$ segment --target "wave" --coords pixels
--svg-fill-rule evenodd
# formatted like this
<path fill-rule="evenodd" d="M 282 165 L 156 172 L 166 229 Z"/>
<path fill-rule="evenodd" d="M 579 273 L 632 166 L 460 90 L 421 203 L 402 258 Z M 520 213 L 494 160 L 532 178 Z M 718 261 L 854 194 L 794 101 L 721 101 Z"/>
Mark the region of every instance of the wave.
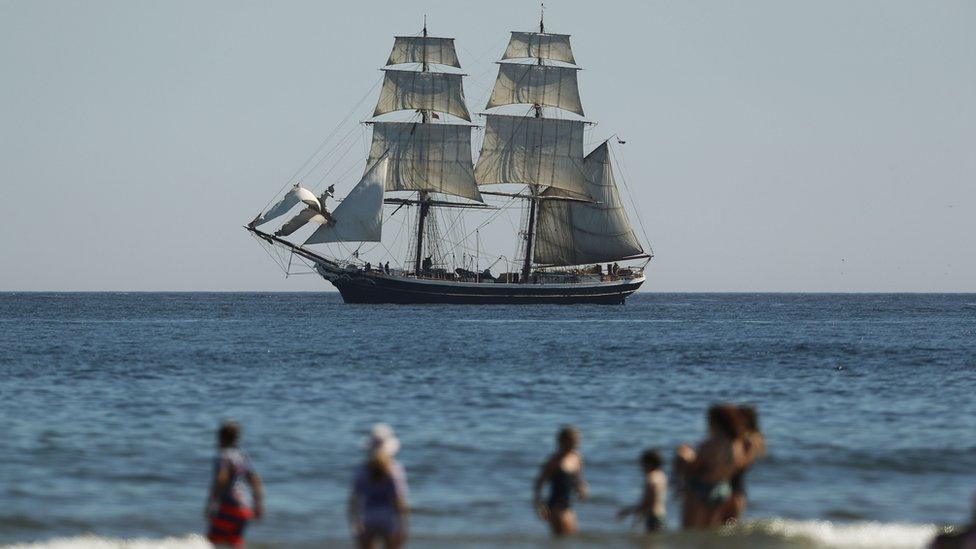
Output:
<path fill-rule="evenodd" d="M 566 543 L 555 544 L 543 533 L 511 533 L 456 535 L 435 535 L 418 533 L 412 537 L 412 545 L 420 547 L 480 547 L 537 548 L 568 547 L 643 546 L 652 541 L 655 549 L 719 548 L 782 549 L 797 547 L 832 549 L 913 549 L 925 547 L 940 530 L 936 525 L 866 522 L 843 523 L 791 520 L 774 518 L 752 521 L 743 525 L 714 532 L 666 532 L 652 538 L 624 532 L 606 533 L 584 532 Z M 155 539 L 123 539 L 87 535 L 4 546 L 3 549 L 212 549 L 211 545 L 201 536 L 193 535 Z M 296 544 L 267 542 L 248 545 L 254 548 L 344 546 L 349 542 L 344 538 L 335 538 L 330 540 L 318 539 Z"/>
<path fill-rule="evenodd" d="M 816 547 L 844 549 L 858 549 L 879 548 L 904 549 L 925 547 L 940 530 L 936 525 L 925 525 L 902 523 L 861 522 L 851 523 L 836 523 L 828 521 L 798 521 L 779 519 L 768 519 L 748 523 L 737 529 L 744 533 L 754 533 L 799 542 L 806 542 Z"/>

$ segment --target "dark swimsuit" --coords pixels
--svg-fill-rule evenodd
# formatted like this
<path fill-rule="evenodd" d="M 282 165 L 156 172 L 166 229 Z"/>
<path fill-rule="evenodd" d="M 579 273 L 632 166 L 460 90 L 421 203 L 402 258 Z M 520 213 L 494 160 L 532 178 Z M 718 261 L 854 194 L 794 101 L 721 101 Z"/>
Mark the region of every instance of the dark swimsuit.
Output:
<path fill-rule="evenodd" d="M 737 494 L 746 495 L 745 483 L 744 482 L 745 470 L 742 470 L 734 475 L 729 482 L 730 487 L 733 494 Z"/>
<path fill-rule="evenodd" d="M 560 509 L 570 509 L 572 505 L 572 496 L 577 484 L 577 473 L 571 473 L 566 471 L 559 467 L 552 475 L 550 479 L 550 491 L 547 503 L 549 508 Z"/>

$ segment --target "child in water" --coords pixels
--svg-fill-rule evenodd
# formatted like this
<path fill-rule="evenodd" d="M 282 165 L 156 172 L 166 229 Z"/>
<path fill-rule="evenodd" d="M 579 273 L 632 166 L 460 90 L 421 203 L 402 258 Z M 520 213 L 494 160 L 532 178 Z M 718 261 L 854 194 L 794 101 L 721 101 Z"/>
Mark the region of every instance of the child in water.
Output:
<path fill-rule="evenodd" d="M 642 499 L 636 504 L 622 508 L 618 513 L 617 517 L 621 520 L 629 515 L 644 517 L 646 532 L 653 533 L 662 530 L 665 524 L 665 509 L 667 489 L 667 478 L 662 468 L 662 460 L 658 451 L 650 449 L 644 451 L 640 458 L 640 463 L 643 473 L 643 492 Z"/>
<path fill-rule="evenodd" d="M 215 461 L 214 476 L 209 496 L 205 508 L 205 517 L 209 520 L 208 540 L 216 546 L 244 547 L 243 535 L 249 521 L 254 518 L 259 519 L 263 513 L 263 489 L 261 479 L 254 470 L 248 458 L 237 446 L 240 435 L 240 426 L 234 422 L 225 422 L 220 427 L 218 433 L 218 442 L 219 452 Z M 246 484 L 251 489 L 249 493 Z"/>
<path fill-rule="evenodd" d="M 579 452 L 580 432 L 575 427 L 567 426 L 561 429 L 557 436 L 557 449 L 544 463 L 533 487 L 533 503 L 540 518 L 548 522 L 555 537 L 577 533 L 577 516 L 571 507 L 575 495 L 583 501 L 587 494 L 587 487 L 582 475 L 582 457 Z M 550 486 L 549 495 L 544 504 L 541 497 L 542 488 L 548 482 Z"/>

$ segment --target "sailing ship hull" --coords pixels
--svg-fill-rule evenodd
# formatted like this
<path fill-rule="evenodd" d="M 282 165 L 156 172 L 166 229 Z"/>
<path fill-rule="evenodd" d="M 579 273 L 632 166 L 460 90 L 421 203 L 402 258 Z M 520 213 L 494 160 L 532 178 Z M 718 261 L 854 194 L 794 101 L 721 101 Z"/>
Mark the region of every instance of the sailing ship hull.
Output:
<path fill-rule="evenodd" d="M 345 303 L 392 304 L 623 304 L 628 296 L 635 292 L 644 282 L 644 277 L 624 280 L 594 283 L 534 284 L 496 283 L 470 283 L 410 278 L 384 274 L 379 272 L 348 272 L 319 263 L 316 268 L 320 275 L 337 287 Z"/>

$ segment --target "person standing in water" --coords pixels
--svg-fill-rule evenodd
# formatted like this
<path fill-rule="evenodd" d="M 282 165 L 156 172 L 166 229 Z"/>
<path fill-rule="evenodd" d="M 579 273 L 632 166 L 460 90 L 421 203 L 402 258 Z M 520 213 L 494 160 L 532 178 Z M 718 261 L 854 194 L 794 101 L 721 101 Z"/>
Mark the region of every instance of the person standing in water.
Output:
<path fill-rule="evenodd" d="M 408 490 L 404 468 L 393 458 L 399 449 L 400 445 L 391 428 L 384 424 L 376 424 L 364 444 L 367 452 L 367 461 L 356 470 L 348 502 L 348 511 L 350 526 L 359 548 L 369 549 L 380 539 L 386 549 L 396 549 L 406 544 L 409 511 L 407 500 Z"/>
<path fill-rule="evenodd" d="M 643 494 L 641 500 L 636 504 L 622 508 L 616 516 L 620 521 L 629 515 L 643 517 L 647 533 L 657 532 L 663 529 L 665 525 L 667 482 L 667 478 L 662 468 L 662 460 L 658 451 L 651 449 L 644 451 L 639 459 L 643 474 Z"/>
<path fill-rule="evenodd" d="M 746 466 L 737 471 L 730 480 L 730 485 L 732 492 L 724 519 L 725 522 L 739 522 L 745 510 L 747 502 L 745 483 L 745 475 L 752 463 L 757 459 L 765 455 L 765 440 L 759 428 L 757 412 L 754 406 L 743 405 L 738 407 L 745 430 L 744 440 L 746 455 Z"/>
<path fill-rule="evenodd" d="M 533 504 L 540 518 L 548 522 L 555 537 L 577 533 L 578 528 L 576 515 L 572 508 L 572 503 L 575 495 L 582 501 L 587 497 L 587 486 L 583 479 L 583 461 L 578 449 L 581 436 L 579 430 L 574 427 L 566 426 L 559 431 L 557 437 L 557 449 L 543 464 L 533 488 Z M 549 494 L 545 504 L 541 498 L 543 485 L 549 483 Z"/>
<path fill-rule="evenodd" d="M 218 455 L 215 461 L 214 475 L 205 509 L 205 516 L 209 522 L 207 538 L 215 546 L 244 547 L 243 534 L 250 519 L 260 519 L 263 513 L 263 487 L 260 477 L 254 470 L 247 456 L 237 446 L 240 435 L 240 426 L 235 422 L 224 422 L 218 430 Z"/>
<path fill-rule="evenodd" d="M 708 435 L 695 450 L 687 445 L 681 445 L 676 450 L 674 473 L 680 477 L 683 491 L 682 524 L 684 528 L 711 528 L 721 526 L 724 522 L 727 506 L 732 495 L 731 478 L 748 465 L 748 460 L 745 439 L 745 430 L 739 410 L 731 404 L 718 404 L 710 407 L 707 414 Z"/>

